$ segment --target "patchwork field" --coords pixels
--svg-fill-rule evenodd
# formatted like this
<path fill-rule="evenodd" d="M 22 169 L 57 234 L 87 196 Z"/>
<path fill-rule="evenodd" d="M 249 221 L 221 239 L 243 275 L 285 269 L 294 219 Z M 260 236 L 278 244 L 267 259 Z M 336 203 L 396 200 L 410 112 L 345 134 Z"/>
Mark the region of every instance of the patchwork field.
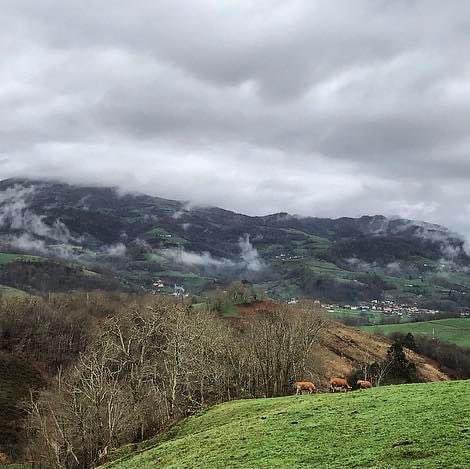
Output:
<path fill-rule="evenodd" d="M 417 335 L 426 335 L 430 337 L 434 336 L 440 340 L 453 343 L 463 347 L 470 348 L 470 318 L 451 318 L 432 321 L 385 325 L 364 326 L 360 328 L 367 332 L 376 334 L 378 333 L 387 335 L 396 332 L 401 332 L 406 333 L 410 332 Z"/>

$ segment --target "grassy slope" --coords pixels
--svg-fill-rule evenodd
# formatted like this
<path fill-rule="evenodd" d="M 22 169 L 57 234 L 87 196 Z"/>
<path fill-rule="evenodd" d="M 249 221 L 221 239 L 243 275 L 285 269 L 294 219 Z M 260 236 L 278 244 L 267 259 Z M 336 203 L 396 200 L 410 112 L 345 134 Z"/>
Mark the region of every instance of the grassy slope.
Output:
<path fill-rule="evenodd" d="M 116 469 L 130 469 L 154 467 L 254 468 L 281 467 L 309 468 L 314 467 L 342 468 L 347 467 L 390 467 L 462 468 L 467 466 L 470 455 L 470 381 L 461 381 L 384 387 L 362 392 L 236 401 L 216 406 L 199 416 L 190 418 L 164 436 L 161 443 L 144 451 L 132 454 L 105 467 Z"/>
<path fill-rule="evenodd" d="M 11 262 L 23 260 L 26 261 L 30 261 L 32 262 L 41 260 L 41 258 L 36 256 L 19 254 L 10 253 L 6 253 L 0 252 L 0 265 L 2 265 L 7 264 Z"/>
<path fill-rule="evenodd" d="M 37 256 L 0 252 L 0 267 L 4 265 L 8 264 L 12 262 L 19 261 L 40 262 L 41 258 Z M 18 297 L 28 296 L 28 293 L 22 290 L 8 286 L 0 285 L 0 296 L 20 296 Z"/>
<path fill-rule="evenodd" d="M 22 290 L 7 286 L 3 285 L 0 285 L 0 296 L 9 296 L 9 297 L 13 296 L 18 297 L 23 297 L 28 296 L 30 295 L 26 292 Z"/>
<path fill-rule="evenodd" d="M 389 334 L 395 332 L 410 332 L 414 334 L 423 334 L 431 337 L 434 329 L 435 335 L 438 339 L 456 344 L 460 346 L 470 348 L 470 318 L 451 318 L 440 320 L 388 325 L 367 326 L 361 327 L 362 330 L 373 333 Z"/>

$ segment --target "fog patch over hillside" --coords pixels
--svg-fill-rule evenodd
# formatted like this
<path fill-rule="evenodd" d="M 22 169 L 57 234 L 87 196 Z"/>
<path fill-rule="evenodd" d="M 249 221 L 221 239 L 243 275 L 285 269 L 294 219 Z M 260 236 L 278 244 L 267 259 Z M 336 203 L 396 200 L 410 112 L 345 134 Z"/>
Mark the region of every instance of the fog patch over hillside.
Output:
<path fill-rule="evenodd" d="M 246 264 L 246 269 L 256 272 L 260 271 L 265 265 L 263 261 L 260 257 L 258 251 L 253 246 L 250 241 L 250 234 L 246 234 L 239 239 L 239 245 L 241 252 L 241 257 Z"/>
<path fill-rule="evenodd" d="M 389 263 L 386 265 L 386 272 L 391 275 L 400 275 L 402 272 L 402 266 L 400 262 L 398 261 L 394 261 Z"/>
<path fill-rule="evenodd" d="M 95 258 L 89 253 L 85 253 L 82 248 L 84 237 L 77 237 L 72 235 L 68 227 L 58 218 L 51 222 L 46 222 L 47 216 L 37 214 L 32 210 L 31 205 L 39 189 L 34 185 L 26 186 L 17 184 L 0 192 L 0 245 L 5 249 L 71 260 L 91 261 Z M 122 243 L 101 246 L 97 253 L 103 255 L 113 257 L 126 257 L 127 247 Z M 85 206 L 88 196 L 82 199 L 79 203 L 81 210 L 88 211 L 89 207 Z"/>
<path fill-rule="evenodd" d="M 18 251 L 30 254 L 40 255 L 68 260 L 77 260 L 81 259 L 85 260 L 85 256 L 81 255 L 77 246 L 69 244 L 47 244 L 45 240 L 35 237 L 29 233 L 25 232 L 17 235 L 11 234 L 0 235 L 0 248 L 9 251 Z"/>
<path fill-rule="evenodd" d="M 122 243 L 117 243 L 110 246 L 107 246 L 103 248 L 103 252 L 107 255 L 113 257 L 125 257 L 127 252 L 127 250 L 126 246 Z"/>
<path fill-rule="evenodd" d="M 33 237 L 27 233 L 23 233 L 17 236 L 13 235 L 2 235 L 1 240 L 2 244 L 8 248 L 17 249 L 21 251 L 32 252 L 36 253 L 45 254 L 48 252 L 46 245 L 44 241 Z"/>
<path fill-rule="evenodd" d="M 201 267 L 219 269 L 232 268 L 236 267 L 236 263 L 227 258 L 215 258 L 208 252 L 197 253 L 185 250 L 181 248 L 179 249 L 164 249 L 161 253 L 165 258 L 171 261 L 191 267 Z"/>
<path fill-rule="evenodd" d="M 371 271 L 375 271 L 378 267 L 376 262 L 372 263 L 368 263 L 368 262 L 357 257 L 352 257 L 345 260 L 349 267 L 350 266 L 351 270 L 356 271 L 364 272 Z"/>
<path fill-rule="evenodd" d="M 177 248 L 163 249 L 160 253 L 163 257 L 172 262 L 190 267 L 195 267 L 219 271 L 247 271 L 256 273 L 266 267 L 257 250 L 253 246 L 250 241 L 250 236 L 247 234 L 239 238 L 238 245 L 240 249 L 240 253 L 239 258 L 232 259 L 215 257 L 210 253 L 206 251 L 200 253 L 188 251 L 182 248 Z"/>
<path fill-rule="evenodd" d="M 461 270 L 460 265 L 470 253 L 470 243 L 465 237 L 445 227 L 431 223 L 397 217 L 379 219 L 376 217 L 371 224 L 369 233 L 379 236 L 389 234 L 400 236 L 406 235 L 411 236 L 438 246 L 443 258 L 438 260 L 441 269 L 447 267 L 456 270 Z M 363 262 L 355 259 L 349 259 L 348 262 L 362 270 L 366 267 Z M 399 268 L 396 266 L 391 266 L 390 273 L 399 273 L 403 266 Z"/>
<path fill-rule="evenodd" d="M 18 184 L 0 192 L 0 228 L 4 233 L 0 235 L 0 242 L 9 249 L 31 252 L 36 254 L 49 255 L 69 259 L 75 256 L 73 243 L 80 243 L 81 240 L 72 236 L 67 226 L 61 221 L 57 219 L 51 224 L 45 222 L 46 217 L 35 213 L 30 209 L 30 204 L 36 193 L 36 186 L 26 187 Z"/>
<path fill-rule="evenodd" d="M 36 190 L 34 186 L 26 187 L 20 185 L 16 185 L 0 193 L 0 227 L 10 231 L 22 231 L 27 233 L 32 236 L 38 236 L 42 238 L 48 238 L 59 242 L 66 243 L 75 240 L 66 225 L 59 220 L 55 220 L 53 224 L 45 224 L 44 217 L 36 214 L 29 209 L 29 202 L 34 196 Z"/>
<path fill-rule="evenodd" d="M 187 213 L 190 212 L 195 209 L 200 208 L 204 208 L 204 206 L 199 204 L 196 204 L 190 201 L 186 201 L 181 203 L 181 205 L 180 209 L 176 211 L 172 214 L 172 218 L 176 220 L 180 219 L 182 217 Z"/>
<path fill-rule="evenodd" d="M 377 262 L 368 262 L 357 257 L 353 257 L 346 259 L 347 269 L 357 272 L 384 274 L 392 276 L 401 277 L 411 275 L 418 275 L 419 270 L 413 262 L 400 261 L 398 260 L 380 264 Z"/>

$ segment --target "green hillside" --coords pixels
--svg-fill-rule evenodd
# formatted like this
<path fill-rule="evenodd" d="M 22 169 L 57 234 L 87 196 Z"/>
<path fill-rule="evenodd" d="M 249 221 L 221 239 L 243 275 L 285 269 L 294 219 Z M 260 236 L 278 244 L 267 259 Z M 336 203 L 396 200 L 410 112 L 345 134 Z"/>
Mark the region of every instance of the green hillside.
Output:
<path fill-rule="evenodd" d="M 35 294 L 66 290 L 111 289 L 152 292 L 154 280 L 161 279 L 170 293 L 174 284 L 182 285 L 190 295 L 199 295 L 241 278 L 256 285 L 271 297 L 286 300 L 293 298 L 313 298 L 340 304 L 358 304 L 376 299 L 385 299 L 445 311 L 470 307 L 470 257 L 464 249 L 464 240 L 444 227 L 422 222 L 381 216 L 345 217 L 336 219 L 292 216 L 286 213 L 258 216 L 249 216 L 214 207 L 189 206 L 186 202 L 164 199 L 143 194 L 122 194 L 113 188 L 76 186 L 58 182 L 21 179 L 0 180 L 0 209 L 9 214 L 13 194 L 21 201 L 22 213 L 34 215 L 46 236 L 40 235 L 26 225 L 19 230 L 9 219 L 0 229 L 0 237 L 7 251 L 0 255 L 0 283 Z M 47 263 L 46 258 L 58 263 L 79 265 L 102 274 L 101 285 L 90 285 L 76 271 L 65 274 L 62 269 Z M 12 234 L 32 240 L 30 254 L 41 254 L 42 258 L 8 252 Z"/>
<path fill-rule="evenodd" d="M 454 343 L 462 347 L 470 348 L 470 318 L 451 318 L 432 321 L 427 321 L 411 323 L 385 325 L 367 326 L 361 327 L 362 330 L 373 333 L 388 334 L 395 332 L 399 332 L 406 333 L 410 332 L 417 335 L 426 335 L 432 338 L 433 330 L 436 338 L 442 341 Z"/>
<path fill-rule="evenodd" d="M 368 391 L 343 394 L 323 394 L 308 396 L 236 401 L 216 406 L 199 416 L 190 418 L 163 436 L 160 441 L 136 450 L 119 460 L 107 465 L 107 469 L 130 469 L 155 467 L 178 468 L 256 468 L 289 467 L 302 468 L 320 467 L 331 468 L 360 467 L 391 468 L 409 467 L 444 468 L 466 468 L 470 457 L 470 381 L 448 382 L 381 387 Z"/>
<path fill-rule="evenodd" d="M 25 255 L 12 253 L 8 253 L 0 252 L 0 265 L 9 264 L 7 263 L 18 261 L 28 261 L 32 262 L 41 260 L 41 258 L 37 256 Z"/>
<path fill-rule="evenodd" d="M 22 290 L 21 290 L 11 287 L 3 285 L 0 285 L 0 297 L 2 296 L 13 297 L 11 296 L 17 297 L 21 297 L 28 296 L 28 293 Z"/>

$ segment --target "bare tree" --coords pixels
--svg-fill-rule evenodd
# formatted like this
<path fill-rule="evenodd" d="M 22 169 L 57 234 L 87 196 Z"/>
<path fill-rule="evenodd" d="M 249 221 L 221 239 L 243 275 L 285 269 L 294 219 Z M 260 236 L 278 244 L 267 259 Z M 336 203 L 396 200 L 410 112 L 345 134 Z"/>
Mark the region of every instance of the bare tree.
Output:
<path fill-rule="evenodd" d="M 75 364 L 57 378 L 54 386 L 42 393 L 38 400 L 32 400 L 30 411 L 30 430 L 34 443 L 30 445 L 30 454 L 61 468 L 92 468 L 105 459 L 109 449 L 125 443 L 136 442 L 156 433 L 171 422 L 211 404 L 235 398 L 255 396 L 277 396 L 289 392 L 289 378 L 314 373 L 319 361 L 312 350 L 326 322 L 321 313 L 310 308 L 280 306 L 272 310 L 261 311 L 254 317 L 233 323 L 209 311 L 194 311 L 180 304 L 153 298 L 151 303 L 129 305 L 113 317 L 101 321 L 94 339 Z"/>

